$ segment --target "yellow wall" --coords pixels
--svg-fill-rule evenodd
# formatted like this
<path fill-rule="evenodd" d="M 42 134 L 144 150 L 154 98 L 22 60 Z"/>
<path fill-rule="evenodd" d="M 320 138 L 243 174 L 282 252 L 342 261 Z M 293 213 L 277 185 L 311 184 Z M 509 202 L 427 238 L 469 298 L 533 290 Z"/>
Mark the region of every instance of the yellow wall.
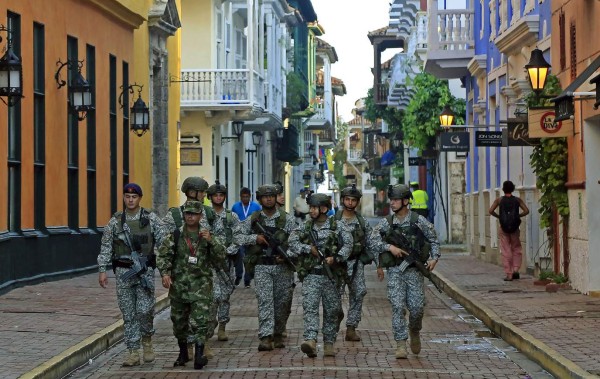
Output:
<path fill-rule="evenodd" d="M 46 167 L 46 225 L 51 226 L 67 225 L 67 115 L 67 88 L 57 89 L 54 79 L 57 60 L 67 60 L 67 35 L 78 39 L 79 59 L 85 59 L 86 44 L 94 46 L 96 55 L 96 142 L 97 208 L 97 223 L 102 226 L 110 217 L 110 169 L 109 130 L 109 55 L 117 58 L 117 88 L 122 82 L 122 65 L 124 61 L 129 63 L 132 82 L 137 75 L 131 73 L 134 62 L 134 50 L 133 30 L 144 18 L 109 0 L 99 1 L 61 0 L 59 7 L 55 1 L 17 0 L 3 0 L 0 4 L 0 23 L 5 24 L 8 10 L 20 15 L 24 97 L 21 103 L 21 228 L 33 228 L 33 98 L 33 52 L 31 48 L 33 39 L 32 28 L 34 22 L 45 25 L 45 100 L 46 116 L 45 121 Z M 81 121 L 79 125 L 79 224 L 84 227 L 87 223 L 86 121 Z M 4 175 L 0 175 L 0 188 L 7 188 L 6 175 L 6 138 L 0 138 L 0 166 Z M 6 230 L 7 193 L 3 190 L 0 195 L 0 230 Z M 122 111 L 117 109 L 117 152 L 123 152 L 121 127 L 122 123 Z M 2 136 L 7 136 L 7 108 L 0 104 L 0 132 Z M 122 156 L 118 156 L 118 192 L 122 188 Z M 130 175 L 134 179 L 136 157 L 132 155 L 130 162 Z M 105 5 L 114 6 L 118 17 L 108 12 Z M 132 147 L 136 146 L 136 140 L 131 138 Z M 62 77 L 66 78 L 66 70 L 62 71 Z M 82 74 L 86 76 L 84 63 Z M 123 3 L 137 3 L 132 0 Z"/>
<path fill-rule="evenodd" d="M 186 48 L 182 50 L 181 59 L 182 63 L 181 67 L 185 69 L 197 69 L 201 68 L 206 69 L 211 68 L 213 63 L 212 58 L 216 49 L 216 27 L 213 23 L 214 9 L 212 5 L 213 0 L 184 0 L 183 9 L 180 16 L 183 30 L 181 41 Z"/>

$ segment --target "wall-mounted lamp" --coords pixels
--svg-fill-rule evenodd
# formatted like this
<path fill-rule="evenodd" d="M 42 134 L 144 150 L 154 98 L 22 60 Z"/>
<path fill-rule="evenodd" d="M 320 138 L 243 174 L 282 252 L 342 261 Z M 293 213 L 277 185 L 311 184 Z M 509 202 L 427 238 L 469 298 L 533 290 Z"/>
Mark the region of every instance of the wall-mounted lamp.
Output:
<path fill-rule="evenodd" d="M 275 140 L 271 139 L 272 140 L 267 140 L 267 142 L 271 142 L 275 141 L 277 144 L 281 143 L 281 142 L 283 138 L 284 129 L 283 127 L 279 127 L 274 130 L 276 139 Z"/>
<path fill-rule="evenodd" d="M 68 86 L 69 107 L 71 112 L 77 116 L 79 121 L 81 121 L 85 119 L 89 110 L 93 110 L 94 108 L 92 104 L 92 88 L 85 78 L 81 75 L 81 69 L 83 66 L 83 61 L 73 60 L 68 60 L 63 63 L 60 59 L 55 63 L 59 67 L 55 75 L 55 80 L 59 89 L 67 84 L 67 81 L 63 80 L 60 75 L 62 69 L 66 66 L 70 72 L 70 82 Z M 74 70 L 77 66 L 77 71 Z"/>
<path fill-rule="evenodd" d="M 256 131 L 252 133 L 253 146 L 254 144 L 255 148 L 254 150 L 248 149 L 245 150 L 246 153 L 253 153 L 257 155 L 258 147 L 259 146 L 260 146 L 262 139 L 262 132 L 258 131 Z"/>
<path fill-rule="evenodd" d="M 539 97 L 544 88 L 549 70 L 551 66 L 545 59 L 541 50 L 536 48 L 532 51 L 529 63 L 525 65 L 526 71 L 527 69 L 529 82 L 532 89 Z"/>
<path fill-rule="evenodd" d="M 451 109 L 449 105 L 446 105 L 443 110 L 439 117 L 440 123 L 443 128 L 447 131 L 448 131 L 453 124 L 454 122 L 455 116 Z"/>
<path fill-rule="evenodd" d="M 134 93 L 134 88 L 137 88 L 138 94 L 138 98 L 130 109 L 130 113 L 129 117 L 130 123 L 130 130 L 139 137 L 149 130 L 149 109 L 141 97 L 143 86 L 135 83 L 126 88 L 120 87 L 122 91 L 118 99 L 121 109 L 125 106 L 123 103 L 123 96 L 127 90 L 132 96 Z"/>
<path fill-rule="evenodd" d="M 221 137 L 221 145 L 223 145 L 235 139 L 239 142 L 240 138 L 241 134 L 242 136 L 244 123 L 243 121 L 232 121 L 232 126 L 233 132 L 235 136 L 229 136 Z"/>
<path fill-rule="evenodd" d="M 403 134 L 401 131 L 397 131 L 392 138 L 391 143 L 391 144 L 394 149 L 398 149 L 402 147 L 403 143 Z"/>
<path fill-rule="evenodd" d="M 23 96 L 22 85 L 22 63 L 20 58 L 14 52 L 12 48 L 11 38 L 11 34 L 10 30 L 0 23 L 0 32 L 7 32 L 7 45 L 5 54 L 0 59 L 0 99 L 7 105 L 11 107 L 17 104 Z M 2 41 L 2 37 L 0 37 L 0 42 Z M 5 101 L 4 97 L 8 98 Z"/>

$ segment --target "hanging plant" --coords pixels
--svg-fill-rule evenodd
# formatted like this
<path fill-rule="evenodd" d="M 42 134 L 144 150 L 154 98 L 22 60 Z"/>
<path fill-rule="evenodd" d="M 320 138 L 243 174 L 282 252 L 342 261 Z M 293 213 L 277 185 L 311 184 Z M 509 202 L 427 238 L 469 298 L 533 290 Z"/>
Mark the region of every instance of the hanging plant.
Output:
<path fill-rule="evenodd" d="M 566 186 L 567 176 L 568 150 L 566 138 L 542 138 L 540 144 L 534 147 L 533 151 L 530 157 L 530 163 L 537 177 L 536 184 L 541 193 L 539 213 L 540 213 L 540 226 L 546 228 L 551 227 L 553 209 L 555 208 L 560 216 L 565 217 L 570 213 Z M 549 75 L 542 95 L 557 95 L 561 92 L 560 84 L 557 77 L 553 75 Z M 526 99 L 529 107 L 542 106 L 548 106 L 552 105 L 547 98 L 541 98 L 532 93 Z"/>

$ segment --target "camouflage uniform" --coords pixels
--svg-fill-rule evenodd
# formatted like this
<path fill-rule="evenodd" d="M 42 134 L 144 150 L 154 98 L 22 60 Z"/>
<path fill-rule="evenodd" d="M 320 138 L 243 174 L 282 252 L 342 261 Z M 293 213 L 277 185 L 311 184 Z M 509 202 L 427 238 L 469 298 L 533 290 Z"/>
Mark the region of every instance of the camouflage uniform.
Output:
<path fill-rule="evenodd" d="M 154 332 L 153 325 L 155 297 L 154 276 L 154 269 L 150 267 L 143 276 L 151 288 L 145 289 L 141 286 L 141 277 L 135 276 L 126 281 L 120 278 L 130 268 L 113 266 L 116 278 L 116 288 L 118 304 L 123 315 L 125 344 L 129 350 L 139 350 L 141 337 L 151 336 Z M 131 231 L 131 238 L 134 244 L 140 243 L 142 255 L 153 254 L 155 242 L 162 240 L 165 232 L 163 224 L 156 214 L 141 207 L 136 214 L 125 213 L 125 222 Z M 97 260 L 100 272 L 106 272 L 106 267 L 111 263 L 111 259 L 123 258 L 118 261 L 126 261 L 131 252 L 129 247 L 124 242 L 122 222 L 123 212 L 117 212 L 112 216 L 104 230 L 101 242 L 101 248 Z"/>
<path fill-rule="evenodd" d="M 212 337 L 217 324 L 227 324 L 230 320 L 230 304 L 229 299 L 235 288 L 233 284 L 235 280 L 235 260 L 239 251 L 239 246 L 233 242 L 233 235 L 241 233 L 240 221 L 238 215 L 228 210 L 224 209 L 221 213 L 216 213 L 219 225 L 216 229 L 224 234 L 218 236 L 221 240 L 225 241 L 226 253 L 227 257 L 225 266 L 218 272 L 213 269 L 213 295 L 214 301 L 211 310 L 207 339 Z"/>
<path fill-rule="evenodd" d="M 302 262 L 298 264 L 298 275 L 302 282 L 304 333 L 304 340 L 309 341 L 316 341 L 320 322 L 319 315 L 319 306 L 322 299 L 323 306 L 323 326 L 322 330 L 324 343 L 333 344 L 336 340 L 343 314 L 339 289 L 346 274 L 346 262 L 350 254 L 353 240 L 349 232 L 337 226 L 333 217 L 328 217 L 324 223 L 319 225 L 310 220 L 306 221 L 303 228 L 296 231 L 290 237 L 290 247 L 299 255 Z M 311 241 L 307 233 L 311 230 L 316 230 L 318 247 L 325 255 L 331 254 L 341 270 L 334 270 L 335 279 L 329 279 L 323 269 L 323 265 L 320 260 L 311 254 Z"/>
<path fill-rule="evenodd" d="M 292 283 L 294 273 L 288 264 L 278 262 L 275 257 L 266 256 L 266 248 L 256 244 L 257 235 L 262 234 L 253 223 L 259 223 L 272 234 L 281 236 L 284 250 L 289 258 L 294 258 L 291 249 L 286 249 L 287 238 L 297 227 L 293 216 L 286 213 L 281 209 L 277 209 L 272 216 L 267 216 L 263 210 L 255 212 L 248 218 L 241 223 L 241 233 L 234 234 L 234 243 L 241 245 L 251 245 L 246 251 L 246 256 L 244 262 L 247 270 L 252 271 L 252 266 L 254 266 L 255 289 L 258 302 L 258 315 L 259 323 L 258 336 L 261 340 L 258 351 L 271 350 L 275 341 L 275 347 L 283 347 L 282 334 L 285 330 L 290 313 L 288 304 L 292 301 L 293 291 Z M 264 194 L 268 196 L 276 196 L 275 186 L 266 185 L 260 187 L 257 192 L 257 200 Z"/>
<path fill-rule="evenodd" d="M 388 298 L 392 306 L 392 327 L 395 341 L 404 341 L 408 339 L 408 330 L 417 332 L 421 330 L 425 304 L 424 285 L 424 277 L 415 267 L 409 267 L 402 273 L 397 265 L 387 268 L 387 286 Z M 422 232 L 424 237 L 431 244 L 430 259 L 436 259 L 440 258 L 439 243 L 433 225 L 422 216 L 418 216 L 416 225 Z M 390 224 L 387 217 L 379 222 L 372 232 L 372 238 L 378 241 L 378 251 L 382 253 L 389 250 L 390 245 L 380 237 L 387 234 L 390 229 Z M 393 224 L 405 229 L 410 226 L 411 210 L 401 221 L 394 215 Z M 406 308 L 409 314 L 409 320 L 407 325 L 405 317 Z"/>
<path fill-rule="evenodd" d="M 349 295 L 349 302 L 348 313 L 346 321 L 346 326 L 356 328 L 361 321 L 361 317 L 363 300 L 367 293 L 364 273 L 365 261 L 368 265 L 373 260 L 374 252 L 377 248 L 376 241 L 372 236 L 372 229 L 367 220 L 363 219 L 361 223 L 358 218 L 363 216 L 356 215 L 351 218 L 345 218 L 341 216 L 342 210 L 336 214 L 336 220 L 339 228 L 350 233 L 353 237 L 352 251 L 347 262 L 348 275 L 348 279 L 353 281 L 348 283 Z M 353 273 L 356 268 L 356 274 Z"/>
<path fill-rule="evenodd" d="M 190 317 L 194 322 L 193 336 L 197 344 L 197 351 L 200 343 L 203 351 L 206 337 L 209 318 L 209 313 L 213 298 L 212 293 L 213 282 L 212 277 L 212 267 L 224 265 L 225 255 L 225 248 L 219 239 L 214 237 L 214 233 L 203 214 L 200 220 L 199 231 L 206 229 L 211 231 L 212 242 L 200 237 L 199 233 L 189 233 L 185 225 L 165 238 L 158 251 L 157 266 L 162 276 L 171 276 L 172 284 L 169 290 L 169 296 L 171 304 L 171 316 L 174 334 L 182 348 L 187 350 L 187 340 L 190 333 Z M 196 201 L 190 201 L 186 203 L 186 210 L 190 203 L 197 204 L 198 210 L 202 206 Z"/>

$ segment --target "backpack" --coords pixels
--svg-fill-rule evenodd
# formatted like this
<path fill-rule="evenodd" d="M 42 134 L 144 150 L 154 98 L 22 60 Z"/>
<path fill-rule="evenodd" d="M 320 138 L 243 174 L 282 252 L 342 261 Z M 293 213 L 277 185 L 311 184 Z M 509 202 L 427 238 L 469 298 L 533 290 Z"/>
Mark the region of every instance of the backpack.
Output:
<path fill-rule="evenodd" d="M 503 196 L 500 201 L 499 206 L 499 220 L 501 228 L 505 233 L 513 233 L 518 230 L 521 222 L 519 215 L 520 206 L 517 198 L 512 196 Z"/>

